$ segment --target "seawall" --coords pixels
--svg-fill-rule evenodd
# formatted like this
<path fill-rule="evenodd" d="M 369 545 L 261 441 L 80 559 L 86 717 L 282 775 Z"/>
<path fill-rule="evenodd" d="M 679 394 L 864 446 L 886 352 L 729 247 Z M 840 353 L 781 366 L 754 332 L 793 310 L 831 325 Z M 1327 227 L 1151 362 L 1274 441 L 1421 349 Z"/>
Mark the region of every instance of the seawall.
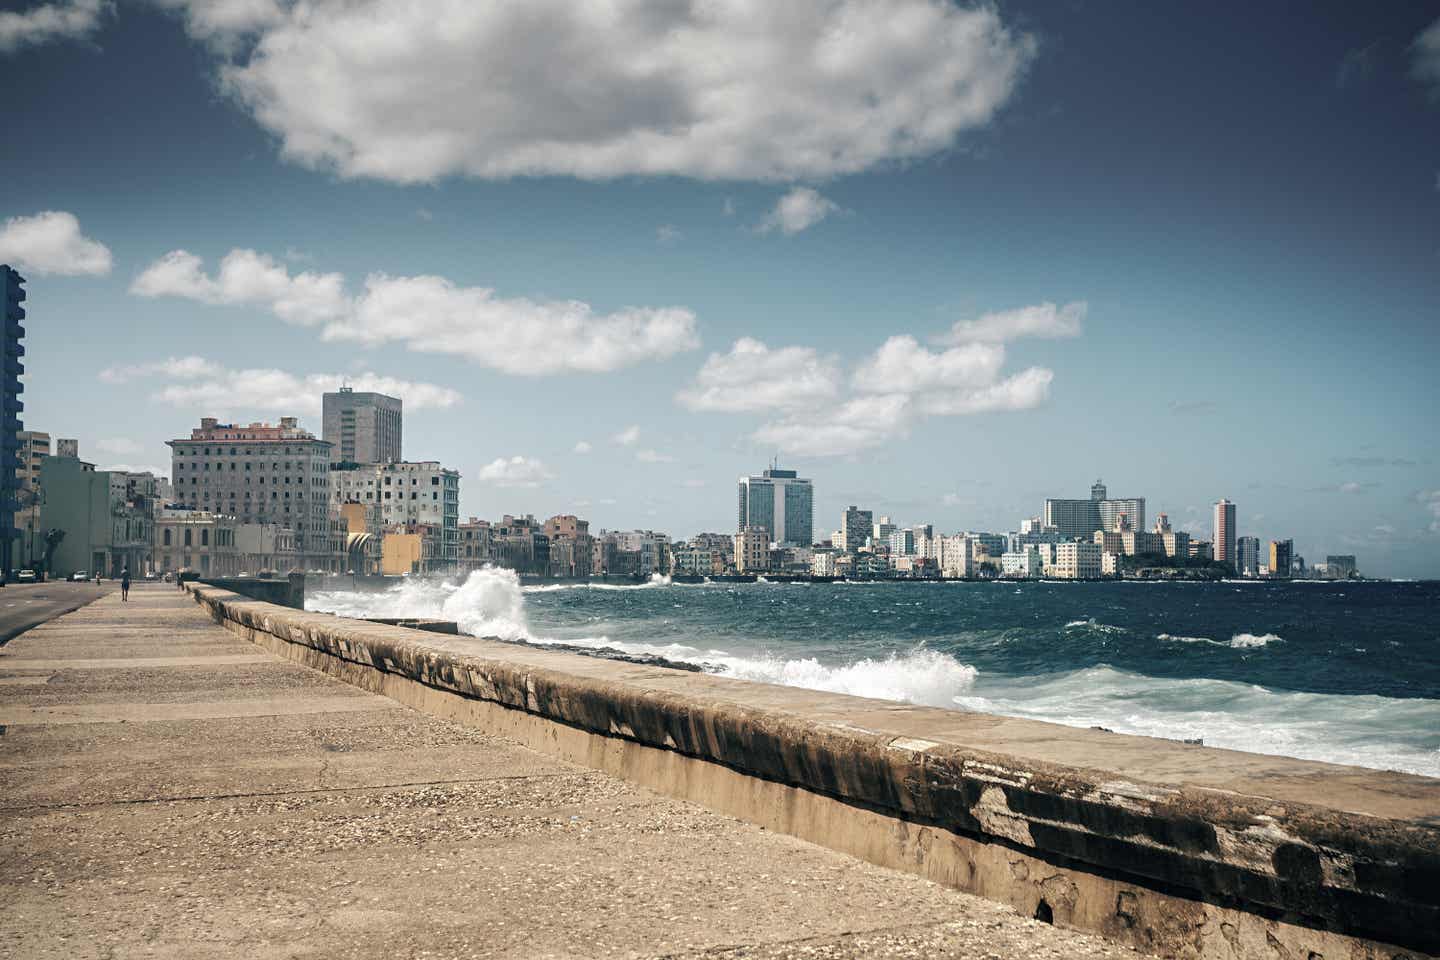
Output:
<path fill-rule="evenodd" d="M 192 595 L 226 628 L 286 658 L 435 715 L 451 718 L 748 821 L 1014 906 L 1024 914 L 1104 934 L 1162 956 L 1391 960 L 1440 953 L 1440 780 L 1186 745 L 1028 721 L 766 685 L 302 612 L 191 583 Z"/>

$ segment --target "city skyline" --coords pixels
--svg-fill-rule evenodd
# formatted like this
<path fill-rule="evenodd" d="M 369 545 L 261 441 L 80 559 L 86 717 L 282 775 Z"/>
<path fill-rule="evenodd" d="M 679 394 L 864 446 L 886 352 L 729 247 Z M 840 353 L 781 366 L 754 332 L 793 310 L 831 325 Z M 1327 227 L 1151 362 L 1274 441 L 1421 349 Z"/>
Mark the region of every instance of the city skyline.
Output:
<path fill-rule="evenodd" d="M 960 78 L 983 108 L 954 116 L 914 152 L 835 141 L 837 125 L 817 129 L 844 163 L 772 170 L 713 157 L 689 141 L 664 152 L 670 167 L 645 169 L 628 152 L 576 148 L 599 166 L 582 169 L 530 152 L 518 126 L 506 142 L 411 154 L 428 168 L 394 167 L 384 129 L 318 130 L 288 94 L 283 65 L 256 55 L 256 40 L 298 28 L 282 15 L 240 26 L 204 20 L 201 5 L 176 4 L 180 16 L 141 4 L 114 9 L 74 36 L 4 33 L 2 75 L 25 78 L 0 197 L 0 256 L 28 277 L 25 428 L 80 439 L 97 466 L 165 467 L 164 445 L 206 415 L 241 422 L 293 416 L 319 436 L 322 393 L 346 385 L 403 399 L 406 454 L 461 471 L 461 516 L 584 514 L 598 527 L 644 526 L 684 533 L 731 528 L 734 478 L 774 458 L 815 480 L 815 517 L 833 518 L 849 504 L 944 529 L 1004 530 L 1101 475 L 1183 529 L 1209 537 L 1214 502 L 1238 502 L 1237 535 L 1290 540 L 1306 558 L 1355 553 L 1373 575 L 1440 576 L 1440 389 L 1435 383 L 1440 127 L 1421 37 L 1434 11 L 1324 9 L 1304 25 L 1269 10 L 1240 24 L 1236 13 L 1132 11 L 1135 21 L 1021 5 L 963 11 L 1000 59 L 968 61 L 988 83 Z M 1229 73 L 1217 77 L 1193 49 L 1161 56 L 1155 41 L 1182 29 L 1231 53 Z M 1085 59 L 1113 61 L 1113 77 L 1083 70 Z M 814 111 L 847 108 L 843 89 Z M 635 90 L 600 94 L 636 107 Z M 930 54 L 878 47 L 879 58 Z"/>

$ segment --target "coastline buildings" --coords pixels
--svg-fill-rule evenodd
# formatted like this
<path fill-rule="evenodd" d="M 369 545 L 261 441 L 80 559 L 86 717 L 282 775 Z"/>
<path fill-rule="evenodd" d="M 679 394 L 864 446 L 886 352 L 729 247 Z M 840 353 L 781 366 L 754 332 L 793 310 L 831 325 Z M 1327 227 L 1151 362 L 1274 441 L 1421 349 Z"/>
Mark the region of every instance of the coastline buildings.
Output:
<path fill-rule="evenodd" d="M 869 510 L 860 510 L 856 505 L 849 505 L 842 515 L 842 523 L 833 540 L 833 546 L 841 551 L 855 553 L 865 548 L 873 533 L 873 512 Z"/>
<path fill-rule="evenodd" d="M 17 434 L 17 451 L 19 466 L 16 471 L 16 486 L 15 497 L 17 506 L 14 523 L 17 533 L 16 545 L 12 560 L 16 568 L 32 567 L 38 563 L 43 552 L 43 529 L 40 518 L 43 493 L 40 481 L 40 472 L 43 459 L 49 456 L 51 439 L 47 432 L 23 430 Z"/>
<path fill-rule="evenodd" d="M 419 572 L 451 572 L 458 568 L 460 555 L 459 510 L 459 473 L 434 461 L 392 461 L 378 463 L 341 462 L 329 465 L 328 480 L 331 514 L 338 518 L 344 506 L 358 504 L 366 508 L 366 532 L 384 535 L 392 533 L 421 537 L 419 556 L 413 558 L 420 563 Z"/>
<path fill-rule="evenodd" d="M 1102 563 L 1103 553 L 1100 545 L 1093 542 L 1073 541 L 1055 545 L 1053 562 L 1045 569 L 1045 576 L 1061 579 L 1088 579 L 1101 577 L 1103 573 Z"/>
<path fill-rule="evenodd" d="M 1145 525 L 1145 498 L 1131 498 L 1111 499 L 1103 482 L 1098 480 L 1091 488 L 1089 500 L 1045 499 L 1042 527 L 1055 529 L 1063 538 L 1090 539 L 1097 530 L 1112 530 L 1121 515 L 1126 516 L 1133 529 L 1143 529 Z"/>
<path fill-rule="evenodd" d="M 1223 497 L 1213 507 L 1213 556 L 1215 561 L 1225 563 L 1237 568 L 1236 517 L 1236 505 Z"/>
<path fill-rule="evenodd" d="M 813 485 L 810 479 L 799 478 L 795 470 L 782 470 L 773 465 L 759 476 L 740 477 L 738 485 L 737 531 L 752 527 L 768 529 L 772 541 L 782 546 L 810 546 L 813 541 Z"/>
<path fill-rule="evenodd" d="M 750 526 L 735 534 L 734 539 L 734 561 L 736 569 L 739 573 L 767 572 L 770 568 L 769 534 L 765 527 Z"/>
<path fill-rule="evenodd" d="M 1286 539 L 1277 541 L 1272 539 L 1269 544 L 1269 551 L 1268 576 L 1272 578 L 1287 579 L 1291 576 L 1291 569 L 1294 558 L 1293 540 Z"/>
<path fill-rule="evenodd" d="M 1236 538 L 1236 571 L 1239 576 L 1246 577 L 1255 577 L 1259 575 L 1260 543 L 1259 538 L 1252 536 L 1241 536 Z"/>
<path fill-rule="evenodd" d="M 94 465 L 74 458 L 46 457 L 41 462 L 41 483 L 45 492 L 40 521 L 42 529 L 64 531 L 50 558 L 49 570 L 63 578 L 78 570 L 117 578 L 126 567 L 136 578 L 149 572 L 158 504 L 154 500 L 155 478 L 149 474 L 129 474 L 112 471 L 96 471 Z"/>
<path fill-rule="evenodd" d="M 377 463 L 402 460 L 402 400 L 375 392 L 356 392 L 343 385 L 337 392 L 323 393 L 322 438 L 333 445 L 332 458 L 337 463 Z"/>
<path fill-rule="evenodd" d="M 172 476 L 176 501 L 186 507 L 240 518 L 242 523 L 273 524 L 293 530 L 297 564 L 305 569 L 340 570 L 344 554 L 335 554 L 330 518 L 330 470 L 332 445 L 298 426 L 297 418 L 283 417 L 279 423 L 223 424 L 207 416 L 188 437 L 166 441 L 172 450 Z"/>
<path fill-rule="evenodd" d="M 16 513 L 20 506 L 16 495 L 19 488 L 19 472 L 25 465 L 21 463 L 18 436 L 22 430 L 21 413 L 23 406 L 18 396 L 25 390 L 19 379 L 24 372 L 24 365 L 20 359 L 25 353 L 22 341 L 26 332 L 21 322 L 26 318 L 24 278 L 8 265 L 0 264 L 0 320 L 3 324 L 4 338 L 4 383 L 3 396 L 0 400 L 0 529 L 0 577 L 8 577 L 15 566 L 15 543 L 19 533 L 16 523 Z"/>

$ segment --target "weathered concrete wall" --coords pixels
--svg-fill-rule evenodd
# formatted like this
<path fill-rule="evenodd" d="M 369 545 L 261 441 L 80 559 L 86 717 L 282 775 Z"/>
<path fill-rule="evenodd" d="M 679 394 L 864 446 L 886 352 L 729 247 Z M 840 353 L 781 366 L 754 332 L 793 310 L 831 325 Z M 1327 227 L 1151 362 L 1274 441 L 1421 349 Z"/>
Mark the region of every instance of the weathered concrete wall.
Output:
<path fill-rule="evenodd" d="M 304 610 L 306 575 L 296 573 L 283 578 L 244 577 L 214 578 L 206 579 L 200 582 L 219 589 L 235 593 L 247 598 L 300 610 Z"/>
<path fill-rule="evenodd" d="M 1166 956 L 1392 960 L 1440 952 L 1440 780 L 1217 750 L 1046 724 L 755 684 L 292 611 L 201 586 L 193 592 L 226 627 L 281 655 L 424 711 L 468 722 L 552 754 L 583 762 L 722 812 L 1013 905 L 1026 914 L 1100 932 Z"/>

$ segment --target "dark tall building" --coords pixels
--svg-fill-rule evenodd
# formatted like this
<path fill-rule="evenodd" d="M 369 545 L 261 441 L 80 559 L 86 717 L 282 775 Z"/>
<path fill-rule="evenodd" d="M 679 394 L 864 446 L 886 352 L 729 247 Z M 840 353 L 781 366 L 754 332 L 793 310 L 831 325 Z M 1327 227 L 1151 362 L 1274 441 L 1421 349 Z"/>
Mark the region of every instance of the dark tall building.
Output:
<path fill-rule="evenodd" d="M 338 392 L 328 392 L 323 395 L 322 439 L 333 444 L 335 462 L 354 463 L 382 463 L 402 460 L 402 403 L 401 399 L 374 392 L 356 392 L 348 387 L 341 387 Z"/>
<path fill-rule="evenodd" d="M 786 546 L 809 546 L 813 541 L 813 486 L 811 480 L 798 477 L 796 471 L 771 467 L 760 475 L 739 478 L 738 487 L 737 530 L 762 527 L 768 531 L 771 540 Z"/>
<path fill-rule="evenodd" d="M 15 515 L 19 507 L 17 493 L 20 483 L 18 472 L 22 466 L 19 455 L 22 403 L 18 396 L 24 390 L 19 378 L 24 373 L 23 321 L 26 315 L 23 303 L 26 298 L 23 277 L 7 265 L 0 265 L 0 308 L 3 312 L 4 338 L 4 386 L 3 399 L 0 403 L 0 568 L 7 577 L 12 569 L 12 552 L 19 533 L 15 523 Z"/>

